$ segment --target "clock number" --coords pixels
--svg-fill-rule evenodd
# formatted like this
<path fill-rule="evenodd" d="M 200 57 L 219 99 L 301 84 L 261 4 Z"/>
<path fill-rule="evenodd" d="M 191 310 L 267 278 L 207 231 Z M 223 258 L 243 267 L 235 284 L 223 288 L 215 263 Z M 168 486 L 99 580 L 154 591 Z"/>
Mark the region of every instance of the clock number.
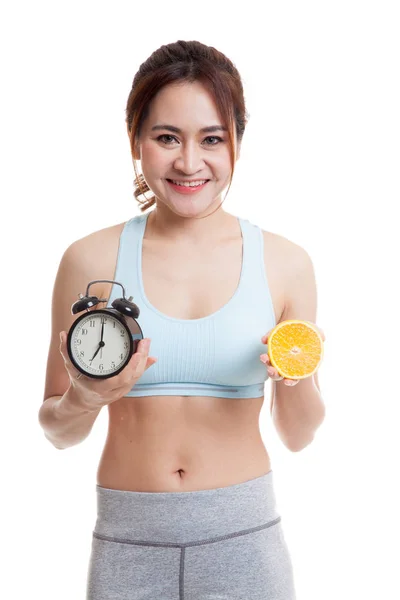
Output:
<path fill-rule="evenodd" d="M 112 368 L 115 368 L 115 363 L 116 362 L 112 361 Z"/>
<path fill-rule="evenodd" d="M 125 349 L 128 348 L 128 343 L 126 340 L 124 343 L 124 347 Z"/>
<path fill-rule="evenodd" d="M 107 317 L 103 316 L 102 318 L 101 316 L 101 324 L 106 324 L 107 322 Z"/>
<path fill-rule="evenodd" d="M 95 320 L 90 320 L 89 322 L 89 326 L 91 327 L 95 327 Z"/>
<path fill-rule="evenodd" d="M 121 360 L 123 359 L 123 355 L 121 352 L 120 356 Z"/>
<path fill-rule="evenodd" d="M 83 328 L 82 328 L 81 332 L 82 330 L 82 335 L 86 335 L 88 331 L 87 329 Z"/>
<path fill-rule="evenodd" d="M 121 329 L 120 332 L 121 336 L 124 336 L 125 334 L 125 329 Z"/>
<path fill-rule="evenodd" d="M 81 343 L 81 339 L 78 338 L 76 341 L 77 345 L 80 345 Z"/>
<path fill-rule="evenodd" d="M 101 364 L 103 363 L 99 364 L 99 370 L 103 370 L 103 364 Z"/>
<path fill-rule="evenodd" d="M 79 356 L 83 357 L 84 355 L 84 351 L 83 350 L 79 352 Z"/>

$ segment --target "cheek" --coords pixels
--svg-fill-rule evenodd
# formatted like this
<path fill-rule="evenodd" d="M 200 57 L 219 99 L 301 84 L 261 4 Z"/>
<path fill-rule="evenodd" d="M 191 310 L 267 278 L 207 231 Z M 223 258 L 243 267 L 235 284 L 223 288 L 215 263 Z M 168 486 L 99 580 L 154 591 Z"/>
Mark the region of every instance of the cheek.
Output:
<path fill-rule="evenodd" d="M 228 147 L 222 152 L 215 153 L 211 160 L 216 169 L 222 172 L 226 171 L 230 171 L 231 167 L 231 160 Z"/>
<path fill-rule="evenodd" d="M 142 164 L 146 166 L 146 170 L 151 171 L 158 171 L 162 170 L 164 164 L 167 164 L 167 157 L 165 152 L 159 147 L 157 145 L 148 143 L 149 144 L 144 143 L 141 148 Z"/>

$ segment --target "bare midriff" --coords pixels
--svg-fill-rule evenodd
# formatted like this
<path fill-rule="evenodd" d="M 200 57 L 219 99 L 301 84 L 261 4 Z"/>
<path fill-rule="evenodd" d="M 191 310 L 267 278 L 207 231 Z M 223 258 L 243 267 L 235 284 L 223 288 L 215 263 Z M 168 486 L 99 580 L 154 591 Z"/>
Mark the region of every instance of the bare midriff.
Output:
<path fill-rule="evenodd" d="M 229 486 L 256 478 L 271 471 L 270 460 L 260 434 L 259 420 L 264 398 L 224 398 L 200 396 L 160 396 L 124 397 L 108 405 L 109 423 L 107 437 L 97 472 L 97 484 L 110 489 L 151 492 L 195 491 Z M 220 230 L 226 233 L 220 243 L 188 246 L 175 240 L 171 243 L 153 236 L 149 222 L 154 215 L 149 215 L 142 246 L 142 274 L 147 299 L 168 318 L 199 319 L 214 313 L 227 303 L 238 286 L 242 259 L 242 242 L 239 224 L 236 218 L 231 216 Z M 284 256 L 276 235 L 267 233 L 264 240 L 264 260 L 277 322 L 283 311 L 284 303 L 282 279 L 284 270 L 279 256 Z M 96 257 L 100 252 L 103 278 L 114 279 L 119 239 L 124 222 L 101 232 L 91 243 L 96 242 Z M 102 298 L 109 298 L 112 285 L 106 284 Z M 267 332 L 260 330 L 260 337 Z M 212 263 L 213 269 L 207 267 Z"/>
<path fill-rule="evenodd" d="M 109 414 L 108 434 L 97 473 L 97 484 L 102 487 L 130 491 L 157 492 L 192 491 L 224 487 L 253 479 L 269 472 L 271 467 L 269 457 L 262 440 L 259 428 L 259 417 L 264 398 L 224 398 L 189 396 L 150 396 L 146 397 L 124 397 L 108 406 Z"/>

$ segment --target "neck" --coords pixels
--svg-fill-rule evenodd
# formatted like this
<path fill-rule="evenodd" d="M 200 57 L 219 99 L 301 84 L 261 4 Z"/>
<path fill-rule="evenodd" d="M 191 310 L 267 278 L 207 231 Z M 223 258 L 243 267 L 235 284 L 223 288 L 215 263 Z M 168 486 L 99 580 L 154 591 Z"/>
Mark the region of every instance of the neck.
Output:
<path fill-rule="evenodd" d="M 237 218 L 230 214 L 220 208 L 216 211 L 202 218 L 192 217 L 182 217 L 174 213 L 164 206 L 158 206 L 149 213 L 146 229 L 146 238 L 169 241 L 174 243 L 191 244 L 197 244 L 206 243 L 227 237 L 236 231 L 237 227 Z"/>

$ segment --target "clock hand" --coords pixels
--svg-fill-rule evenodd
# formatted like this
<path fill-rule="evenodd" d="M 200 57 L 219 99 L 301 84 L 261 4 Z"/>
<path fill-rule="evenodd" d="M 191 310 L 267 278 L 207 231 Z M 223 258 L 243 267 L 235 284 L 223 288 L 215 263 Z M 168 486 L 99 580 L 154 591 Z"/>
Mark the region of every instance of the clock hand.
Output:
<path fill-rule="evenodd" d="M 101 337 L 100 344 L 101 346 L 105 344 L 101 344 L 101 342 L 103 342 L 104 325 L 104 321 L 103 320 L 101 332 Z M 100 359 L 102 358 L 102 348 L 101 350 Z"/>
<path fill-rule="evenodd" d="M 96 351 L 92 358 L 88 360 L 90 360 L 90 362 L 93 361 L 93 360 L 96 356 L 101 348 L 105 345 L 105 342 L 99 342 L 99 346 Z"/>
<path fill-rule="evenodd" d="M 95 358 L 99 351 L 105 344 L 103 341 L 104 323 L 103 321 L 101 331 L 101 337 L 98 348 L 93 356 L 90 360 L 90 362 L 92 362 L 94 358 Z"/>
<path fill-rule="evenodd" d="M 98 347 L 95 353 L 91 359 L 90 358 L 90 362 L 93 361 L 93 360 L 96 356 L 100 350 L 102 346 L 101 342 L 100 342 Z"/>

